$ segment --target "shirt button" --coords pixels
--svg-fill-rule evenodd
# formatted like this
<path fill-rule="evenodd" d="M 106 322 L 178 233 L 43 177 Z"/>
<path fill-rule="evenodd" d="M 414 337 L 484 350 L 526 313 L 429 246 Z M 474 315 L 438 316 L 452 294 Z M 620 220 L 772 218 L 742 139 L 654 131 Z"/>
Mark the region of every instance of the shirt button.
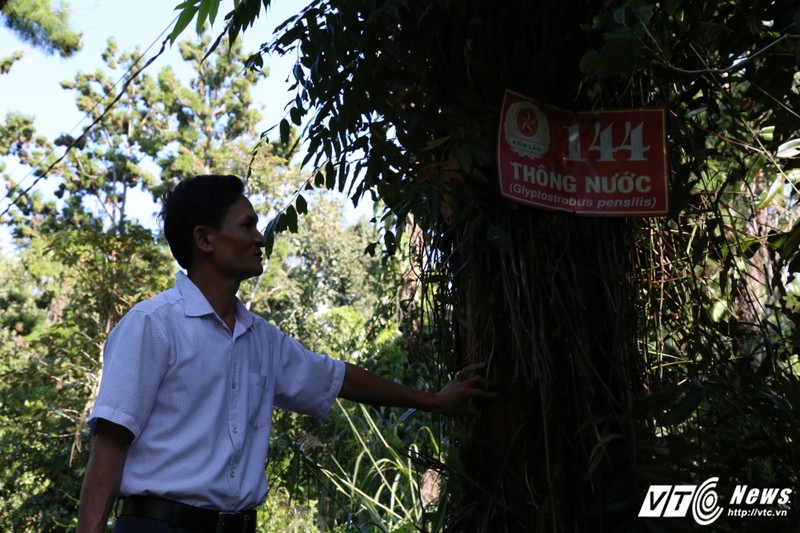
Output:
<path fill-rule="evenodd" d="M 232 383 L 232 388 L 235 389 L 237 388 L 237 383 L 235 382 Z"/>
<path fill-rule="evenodd" d="M 230 472 L 230 476 L 231 478 L 235 477 L 236 473 L 235 470 L 231 470 Z"/>
<path fill-rule="evenodd" d="M 234 426 L 233 429 L 233 433 L 238 433 L 239 431 L 238 427 L 236 426 Z"/>

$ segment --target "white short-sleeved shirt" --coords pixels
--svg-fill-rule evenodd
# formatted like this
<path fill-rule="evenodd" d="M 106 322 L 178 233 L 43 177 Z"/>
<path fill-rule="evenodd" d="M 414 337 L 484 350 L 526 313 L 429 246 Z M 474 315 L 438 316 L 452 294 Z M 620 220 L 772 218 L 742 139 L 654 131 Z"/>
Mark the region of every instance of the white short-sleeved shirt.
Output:
<path fill-rule="evenodd" d="M 99 417 L 128 428 L 134 436 L 125 464 L 120 491 L 122 495 L 156 495 L 192 505 L 224 511 L 236 511 L 251 508 L 263 502 L 267 492 L 265 466 L 269 445 L 273 406 L 317 416 L 326 414 L 340 391 L 344 374 L 344 362 L 311 352 L 259 316 L 248 311 L 240 301 L 236 301 L 236 321 L 233 335 L 214 311 L 199 289 L 183 274 L 178 274 L 175 287 L 135 306 L 112 331 L 106 343 L 101 387 L 89 421 L 92 432 Z"/>

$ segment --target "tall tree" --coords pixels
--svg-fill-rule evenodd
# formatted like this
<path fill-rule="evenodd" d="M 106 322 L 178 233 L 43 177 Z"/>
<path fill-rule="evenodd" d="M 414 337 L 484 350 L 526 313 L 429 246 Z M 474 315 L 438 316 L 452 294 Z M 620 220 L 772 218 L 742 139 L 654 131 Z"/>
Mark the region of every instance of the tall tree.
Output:
<path fill-rule="evenodd" d="M 444 351 L 442 371 L 473 360 L 487 360 L 500 395 L 476 422 L 466 425 L 459 469 L 451 469 L 451 488 L 460 487 L 459 503 L 451 517 L 456 530 L 611 530 L 634 523 L 647 480 L 640 466 L 671 450 L 652 444 L 668 430 L 676 433 L 703 396 L 681 388 L 669 406 L 671 430 L 657 417 L 642 422 L 636 415 L 665 395 L 640 401 L 648 387 L 661 387 L 646 363 L 664 356 L 662 348 L 643 343 L 651 329 L 640 318 L 661 295 L 643 276 L 662 249 L 653 239 L 703 232 L 696 219 L 677 215 L 695 208 L 693 195 L 712 193 L 716 207 L 733 184 L 749 182 L 751 165 L 721 176 L 702 193 L 695 188 L 719 162 L 760 146 L 750 133 L 774 126 L 770 143 L 754 151 L 763 155 L 790 150 L 798 131 L 798 115 L 792 104 L 798 70 L 795 7 L 781 2 L 746 4 L 725 0 L 703 3 L 622 1 L 540 2 L 373 2 L 318 0 L 282 25 L 266 51 L 297 54 L 291 119 L 297 123 L 309 111 L 308 158 L 326 186 L 349 191 L 356 202 L 366 193 L 383 199 L 396 223 L 383 234 L 388 251 L 395 249 L 409 213 L 424 231 L 421 264 L 435 290 L 436 323 Z M 503 91 L 510 88 L 563 108 L 666 106 L 670 112 L 673 219 L 668 223 L 640 223 L 539 212 L 502 201 L 498 193 L 494 157 L 495 133 Z M 226 18 L 232 38 L 251 27 L 261 10 L 262 1 L 244 0 Z M 200 22 L 217 13 L 219 0 L 202 0 L 185 5 L 176 34 L 197 15 Z M 794 232 L 776 231 L 771 248 L 788 262 L 794 254 Z M 682 332 L 702 330 L 703 305 L 695 314 L 682 316 Z M 735 256 L 731 252 L 714 274 L 724 285 Z M 659 284 L 677 300 L 685 297 L 670 279 Z M 728 250 L 733 249 L 728 238 L 738 227 L 717 225 Z M 783 176 L 792 165 L 770 158 L 770 166 Z M 666 309 L 659 306 L 655 319 L 662 325 Z M 755 244 L 766 245 L 763 233 Z"/>
<path fill-rule="evenodd" d="M 57 53 L 63 57 L 67 57 L 81 49 L 81 35 L 71 29 L 69 22 L 69 12 L 68 5 L 64 1 L 55 9 L 50 0 L 1 0 L 0 5 L 0 12 L 5 26 L 26 42 L 49 53 Z M 4 58 L 0 58 L 0 74 L 8 73 L 14 62 L 22 58 L 22 52 L 17 51 L 11 56 Z"/>

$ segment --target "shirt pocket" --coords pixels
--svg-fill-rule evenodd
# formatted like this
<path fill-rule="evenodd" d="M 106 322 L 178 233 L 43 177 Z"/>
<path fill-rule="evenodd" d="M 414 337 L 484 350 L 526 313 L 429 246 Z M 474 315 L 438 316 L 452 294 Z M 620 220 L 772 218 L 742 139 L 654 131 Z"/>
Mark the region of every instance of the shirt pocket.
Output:
<path fill-rule="evenodd" d="M 267 376 L 252 372 L 249 374 L 248 409 L 248 418 L 250 425 L 254 428 L 262 428 L 270 425 L 272 412 L 271 403 L 266 390 Z"/>

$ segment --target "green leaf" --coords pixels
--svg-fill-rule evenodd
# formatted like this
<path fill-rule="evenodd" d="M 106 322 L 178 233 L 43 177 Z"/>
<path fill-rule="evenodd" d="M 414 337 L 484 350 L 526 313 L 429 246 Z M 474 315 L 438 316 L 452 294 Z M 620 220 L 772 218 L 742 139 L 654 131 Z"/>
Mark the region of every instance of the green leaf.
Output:
<path fill-rule="evenodd" d="M 285 214 L 287 229 L 292 233 L 298 233 L 298 214 L 294 206 L 290 206 L 286 210 Z"/>
<path fill-rule="evenodd" d="M 797 157 L 800 153 L 800 139 L 794 139 L 780 145 L 776 153 L 777 157 L 782 158 L 788 158 Z"/>
<path fill-rule="evenodd" d="M 215 22 L 221 0 L 207 0 L 210 4 L 209 14 L 209 18 L 211 25 Z"/>
<path fill-rule="evenodd" d="M 335 168 L 332 162 L 329 161 L 326 165 L 325 170 L 325 174 L 326 178 L 325 185 L 327 189 L 332 190 L 334 189 L 336 182 L 336 175 Z"/>
<path fill-rule="evenodd" d="M 340 193 L 344 192 L 345 187 L 347 179 L 347 172 L 348 166 L 345 160 L 341 160 L 338 167 L 338 183 L 339 181 L 338 190 Z"/>
<path fill-rule="evenodd" d="M 192 0 L 190 0 L 176 7 L 176 9 L 183 9 L 170 35 L 170 43 L 173 44 L 179 35 L 182 33 L 192 20 L 197 12 L 198 8 L 194 5 Z"/>
<path fill-rule="evenodd" d="M 307 207 L 307 203 L 305 199 L 302 195 L 298 194 L 295 203 L 298 214 L 306 214 L 308 211 Z"/>
<path fill-rule="evenodd" d="M 288 226 L 287 223 L 287 219 L 285 213 L 281 211 L 277 217 L 277 224 L 274 232 L 278 233 L 287 230 Z"/>
<path fill-rule="evenodd" d="M 209 14 L 210 7 L 209 3 L 217 3 L 213 0 L 203 0 L 200 4 L 197 17 L 196 24 L 196 33 L 200 34 L 201 33 L 206 20 Z"/>
<path fill-rule="evenodd" d="M 295 125 L 300 126 L 302 123 L 302 111 L 296 107 L 292 107 L 290 110 L 290 117 L 292 121 Z"/>
<path fill-rule="evenodd" d="M 291 127 L 289 123 L 286 119 L 282 119 L 280 123 L 279 129 L 280 133 L 280 138 L 282 143 L 286 144 L 289 142 L 290 132 Z"/>
<path fill-rule="evenodd" d="M 280 213 L 274 217 L 267 225 L 263 230 L 262 234 L 265 238 L 272 234 L 276 232 L 280 217 Z"/>
<path fill-rule="evenodd" d="M 648 4 L 644 4 L 640 5 L 632 5 L 631 8 L 632 11 L 642 25 L 646 25 L 651 19 L 653 15 L 653 6 Z"/>
<path fill-rule="evenodd" d="M 386 248 L 387 252 L 390 256 L 394 254 L 396 250 L 396 241 L 394 233 L 391 231 L 387 231 L 384 235 L 384 244 Z"/>
<path fill-rule="evenodd" d="M 265 245 L 264 250 L 266 258 L 269 259 L 274 249 L 275 238 L 274 233 L 270 233 L 267 235 L 265 235 Z"/>
<path fill-rule="evenodd" d="M 783 188 L 784 182 L 784 177 L 780 174 L 774 181 L 769 189 L 761 194 L 756 205 L 756 209 L 761 210 L 768 206 Z"/>

